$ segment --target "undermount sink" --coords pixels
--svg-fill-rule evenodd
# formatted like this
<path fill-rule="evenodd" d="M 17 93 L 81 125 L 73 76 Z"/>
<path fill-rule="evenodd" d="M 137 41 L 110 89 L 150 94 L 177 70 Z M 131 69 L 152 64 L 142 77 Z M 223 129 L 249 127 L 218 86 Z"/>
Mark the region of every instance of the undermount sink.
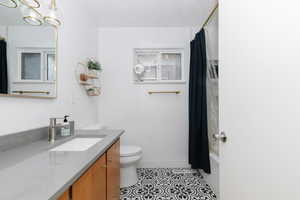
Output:
<path fill-rule="evenodd" d="M 52 149 L 49 151 L 85 151 L 87 150 L 102 140 L 104 139 L 102 138 L 76 138 L 74 139 L 73 139 Z"/>

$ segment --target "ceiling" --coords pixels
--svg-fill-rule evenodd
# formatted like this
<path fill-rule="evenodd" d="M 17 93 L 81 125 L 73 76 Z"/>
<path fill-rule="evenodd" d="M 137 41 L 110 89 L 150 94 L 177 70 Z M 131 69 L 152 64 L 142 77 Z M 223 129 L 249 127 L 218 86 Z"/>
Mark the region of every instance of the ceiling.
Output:
<path fill-rule="evenodd" d="M 29 25 L 24 22 L 23 17 L 21 13 L 20 7 L 16 8 L 8 8 L 0 5 L 0 25 Z M 43 7 L 44 5 L 46 6 L 50 5 L 50 1 L 52 0 L 39 0 L 40 3 Z M 0 0 L 2 2 L 9 2 L 9 0 Z"/>
<path fill-rule="evenodd" d="M 200 26 L 207 17 L 217 1 L 218 0 L 85 0 L 80 2 L 81 6 L 90 14 L 94 23 L 101 27 L 153 27 Z M 10 9 L 0 6 L 0 25 L 24 25 L 19 9 Z"/>
<path fill-rule="evenodd" d="M 210 11 L 215 4 L 217 0 L 86 0 L 85 4 L 89 12 L 92 16 L 98 26 L 105 27 L 137 27 L 141 26 L 145 27 L 159 27 L 182 26 L 197 26 L 201 25 L 208 15 Z"/>

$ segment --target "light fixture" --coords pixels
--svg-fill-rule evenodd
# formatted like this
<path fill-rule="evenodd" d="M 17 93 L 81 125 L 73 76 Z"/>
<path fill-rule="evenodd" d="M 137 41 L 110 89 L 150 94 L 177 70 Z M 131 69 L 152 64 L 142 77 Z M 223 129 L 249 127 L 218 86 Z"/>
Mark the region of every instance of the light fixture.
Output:
<path fill-rule="evenodd" d="M 0 5 L 3 6 L 10 8 L 16 8 L 17 7 L 17 3 L 16 0 L 0 0 Z"/>
<path fill-rule="evenodd" d="M 49 12 L 44 18 L 45 23 L 47 23 L 51 25 L 56 27 L 61 25 L 61 21 L 59 20 L 60 16 L 59 18 L 60 15 L 56 5 L 56 0 L 51 0 L 50 10 Z"/>
<path fill-rule="evenodd" d="M 41 14 L 35 9 L 34 8 L 23 5 L 20 5 L 20 9 L 23 16 L 23 20 L 27 23 L 34 26 L 41 26 L 43 23 L 43 18 Z"/>
<path fill-rule="evenodd" d="M 21 3 L 31 8 L 39 8 L 40 6 L 40 4 L 38 0 L 19 0 Z"/>
<path fill-rule="evenodd" d="M 23 20 L 27 23 L 31 25 L 38 26 L 42 25 L 45 23 L 49 25 L 57 27 L 61 25 L 61 20 L 62 16 L 58 9 L 56 5 L 56 0 L 42 0 L 44 1 L 36 0 L 0 0 L 0 6 L 4 6 L 10 8 L 15 8 L 19 7 L 20 10 L 23 16 Z M 50 1 L 50 7 L 48 7 L 49 3 Z"/>

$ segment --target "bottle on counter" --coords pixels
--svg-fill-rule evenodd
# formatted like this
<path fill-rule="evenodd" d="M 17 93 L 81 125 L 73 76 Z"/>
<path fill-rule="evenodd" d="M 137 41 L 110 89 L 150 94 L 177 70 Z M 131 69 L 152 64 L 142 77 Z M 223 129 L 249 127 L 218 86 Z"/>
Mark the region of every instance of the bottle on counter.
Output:
<path fill-rule="evenodd" d="M 68 117 L 70 116 L 66 115 L 65 114 L 64 119 L 62 124 L 61 135 L 61 136 L 66 137 L 66 136 L 70 136 L 71 135 L 70 124 L 68 120 Z"/>

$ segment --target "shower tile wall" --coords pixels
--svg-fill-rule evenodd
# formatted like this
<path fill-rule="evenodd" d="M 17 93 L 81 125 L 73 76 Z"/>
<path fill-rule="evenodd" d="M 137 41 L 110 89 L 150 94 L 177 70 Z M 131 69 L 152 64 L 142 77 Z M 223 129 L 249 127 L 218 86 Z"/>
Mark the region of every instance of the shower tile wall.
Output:
<path fill-rule="evenodd" d="M 213 134 L 215 134 L 219 132 L 219 117 L 218 119 L 219 113 L 219 109 L 218 105 L 219 105 L 218 79 L 212 79 L 208 78 L 207 85 L 207 101 L 208 111 L 207 109 L 208 115 L 208 130 L 209 140 L 210 150 L 212 153 L 219 154 L 219 143 L 215 140 L 213 138 Z"/>

